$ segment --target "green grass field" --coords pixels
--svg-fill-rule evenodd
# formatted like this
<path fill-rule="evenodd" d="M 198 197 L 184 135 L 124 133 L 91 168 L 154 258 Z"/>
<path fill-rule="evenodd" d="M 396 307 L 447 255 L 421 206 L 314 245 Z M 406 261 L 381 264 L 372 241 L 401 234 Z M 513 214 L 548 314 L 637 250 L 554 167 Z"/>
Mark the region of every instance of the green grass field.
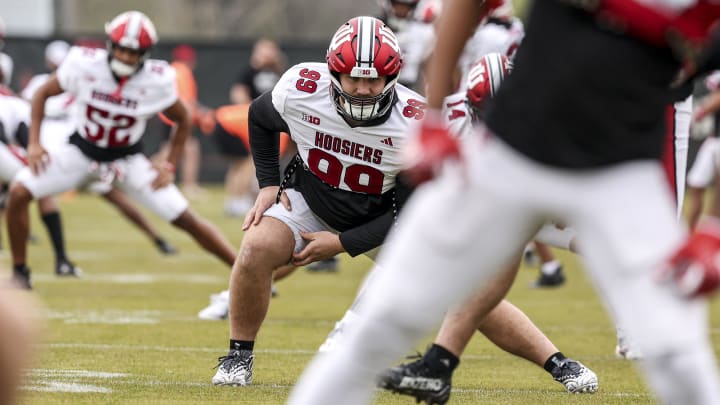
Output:
<path fill-rule="evenodd" d="M 368 259 L 343 257 L 339 274 L 317 274 L 300 271 L 278 284 L 279 296 L 272 301 L 268 317 L 256 344 L 254 386 L 243 388 L 217 388 L 210 383 L 217 357 L 227 352 L 228 323 L 197 320 L 196 312 L 207 305 L 209 294 L 227 287 L 229 269 L 194 245 L 190 238 L 153 218 L 162 233 L 181 250 L 178 257 L 162 257 L 143 235 L 117 215 L 114 209 L 96 197 L 81 194 L 73 200 L 61 202 L 70 255 L 86 272 L 81 280 L 56 279 L 53 273 L 53 256 L 44 229 L 35 216 L 32 229 L 40 242 L 30 245 L 30 263 L 34 272 L 35 296 L 41 300 L 46 325 L 37 360 L 23 388 L 28 404 L 198 404 L 213 403 L 282 404 L 297 378 L 333 326 L 351 302 L 358 284 L 370 265 Z M 561 253 L 569 279 L 565 286 L 555 290 L 532 290 L 527 285 L 537 276 L 537 268 L 522 268 L 509 299 L 523 309 L 565 354 L 580 360 L 594 370 L 600 378 L 600 391 L 594 395 L 570 395 L 541 368 L 500 351 L 478 334 L 467 351 L 455 375 L 451 404 L 648 404 L 654 402 L 631 363 L 614 358 L 614 328 L 572 254 Z M 222 216 L 222 190 L 213 187 L 207 199 L 193 203 L 193 208 L 221 227 L 235 245 L 239 246 L 241 221 Z M 412 404 L 413 399 L 378 391 L 375 404 Z M 720 305 L 716 299 L 712 313 L 713 341 L 720 348 Z M 2 251 L 5 274 L 10 274 L 7 247 Z M 423 352 L 426 342 L 421 342 L 415 349 Z"/>

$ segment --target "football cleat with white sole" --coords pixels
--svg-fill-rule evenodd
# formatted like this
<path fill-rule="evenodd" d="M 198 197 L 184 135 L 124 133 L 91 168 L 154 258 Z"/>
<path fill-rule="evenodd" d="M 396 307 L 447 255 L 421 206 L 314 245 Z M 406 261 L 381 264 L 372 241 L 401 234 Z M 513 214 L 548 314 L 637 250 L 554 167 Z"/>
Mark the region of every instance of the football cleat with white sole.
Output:
<path fill-rule="evenodd" d="M 554 380 L 562 384 L 569 393 L 593 393 L 597 392 L 599 385 L 597 375 L 592 371 L 579 362 L 571 359 L 565 359 L 550 372 Z"/>
<path fill-rule="evenodd" d="M 217 294 L 211 294 L 210 299 L 210 305 L 209 305 L 198 313 L 198 318 L 205 320 L 222 320 L 228 318 L 229 308 L 229 290 L 225 290 Z"/>
<path fill-rule="evenodd" d="M 252 382 L 252 376 L 254 365 L 254 354 L 248 350 L 230 350 L 227 356 L 218 357 L 217 371 L 212 380 L 213 385 L 232 386 L 249 386 Z"/>
<path fill-rule="evenodd" d="M 451 386 L 451 373 L 442 373 L 434 372 L 421 356 L 416 361 L 400 365 L 386 370 L 380 377 L 378 381 L 378 387 L 400 394 L 414 397 L 417 402 L 424 402 L 429 405 L 435 404 L 442 405 L 448 402 L 450 396 Z"/>

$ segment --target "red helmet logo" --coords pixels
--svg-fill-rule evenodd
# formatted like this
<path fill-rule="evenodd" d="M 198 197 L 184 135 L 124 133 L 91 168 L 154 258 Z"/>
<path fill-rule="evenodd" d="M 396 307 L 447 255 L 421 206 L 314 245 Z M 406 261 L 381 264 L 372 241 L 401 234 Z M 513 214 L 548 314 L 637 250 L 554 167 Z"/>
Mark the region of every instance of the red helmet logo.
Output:
<path fill-rule="evenodd" d="M 512 68 L 512 64 L 504 54 L 498 53 L 491 53 L 482 57 L 470 70 L 468 74 L 466 86 L 466 97 L 469 104 L 474 108 L 480 108 L 483 103 L 486 99 L 494 97 L 504 79 Z"/>
<path fill-rule="evenodd" d="M 144 51 L 150 48 L 156 44 L 158 39 L 154 25 L 146 15 L 138 11 L 130 11 L 120 14 L 104 27 L 111 42 L 120 46 L 140 51 Z"/>

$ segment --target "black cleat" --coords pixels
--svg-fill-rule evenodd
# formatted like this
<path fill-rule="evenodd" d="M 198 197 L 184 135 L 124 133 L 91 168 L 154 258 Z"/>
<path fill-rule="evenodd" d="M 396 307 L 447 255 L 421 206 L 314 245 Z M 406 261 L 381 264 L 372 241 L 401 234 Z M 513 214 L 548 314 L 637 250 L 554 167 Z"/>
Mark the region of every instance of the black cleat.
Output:
<path fill-rule="evenodd" d="M 163 239 L 158 239 L 155 241 L 155 245 L 159 252 L 166 256 L 173 255 L 177 254 L 178 252 L 176 248 Z"/>
<path fill-rule="evenodd" d="M 563 271 L 562 266 L 559 266 L 556 272 L 550 275 L 545 274 L 541 272 L 540 277 L 531 284 L 532 287 L 537 288 L 546 288 L 559 287 L 565 283 L 565 277 Z"/>
<path fill-rule="evenodd" d="M 428 405 L 437 404 L 442 405 L 448 402 L 450 396 L 451 386 L 451 373 L 439 373 L 432 371 L 421 356 L 416 361 L 391 368 L 385 371 L 381 376 L 378 382 L 378 387 L 400 394 L 414 397 L 417 403 L 423 401 Z"/>
<path fill-rule="evenodd" d="M 69 261 L 62 261 L 57 263 L 55 270 L 56 276 L 63 277 L 80 277 L 82 274 L 82 270 L 73 263 Z"/>

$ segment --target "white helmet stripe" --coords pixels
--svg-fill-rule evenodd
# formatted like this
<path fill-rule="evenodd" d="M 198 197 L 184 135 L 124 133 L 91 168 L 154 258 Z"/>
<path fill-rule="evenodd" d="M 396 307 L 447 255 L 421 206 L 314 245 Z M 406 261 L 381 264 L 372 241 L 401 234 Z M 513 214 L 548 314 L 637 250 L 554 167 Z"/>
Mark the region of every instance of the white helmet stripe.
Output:
<path fill-rule="evenodd" d="M 362 67 L 369 68 L 373 67 L 374 61 L 374 54 L 373 56 L 374 45 L 375 19 L 371 17 L 360 17 L 358 23 L 358 36 L 356 52 L 357 58 L 357 66 Z"/>
<path fill-rule="evenodd" d="M 140 32 L 142 27 L 142 15 L 137 12 L 132 12 L 129 17 L 124 37 L 135 41 L 139 41 Z M 139 44 L 135 45 L 139 47 Z"/>

